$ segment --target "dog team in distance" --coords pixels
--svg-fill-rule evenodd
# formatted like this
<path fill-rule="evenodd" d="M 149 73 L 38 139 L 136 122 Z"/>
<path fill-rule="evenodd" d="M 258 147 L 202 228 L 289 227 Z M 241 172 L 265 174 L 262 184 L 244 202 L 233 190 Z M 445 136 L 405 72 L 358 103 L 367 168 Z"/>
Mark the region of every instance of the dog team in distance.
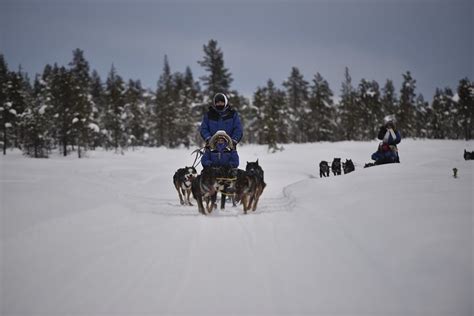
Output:
<path fill-rule="evenodd" d="M 344 174 L 346 174 L 354 171 L 355 167 L 351 159 L 346 159 L 345 162 L 341 162 L 341 158 L 334 158 L 330 167 L 328 162 L 324 160 L 319 163 L 320 177 L 321 178 L 325 177 L 329 177 L 330 174 L 330 170 L 332 170 L 334 176 L 341 175 L 343 170 Z"/>

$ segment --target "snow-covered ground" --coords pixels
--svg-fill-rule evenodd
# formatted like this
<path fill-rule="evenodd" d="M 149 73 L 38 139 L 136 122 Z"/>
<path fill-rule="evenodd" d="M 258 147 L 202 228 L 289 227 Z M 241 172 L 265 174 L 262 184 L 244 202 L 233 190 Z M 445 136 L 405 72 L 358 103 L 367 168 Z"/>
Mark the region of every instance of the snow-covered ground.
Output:
<path fill-rule="evenodd" d="M 265 171 L 267 186 L 256 213 L 243 216 L 241 206 L 220 211 L 207 217 L 198 214 L 197 207 L 181 206 L 171 180 L 175 169 L 192 164 L 191 150 L 143 149 L 121 155 L 105 152 L 90 152 L 87 159 L 54 156 L 49 159 L 27 159 L 15 151 L 0 159 L 1 240 L 0 257 L 1 270 L 0 315 L 138 315 L 142 314 L 225 315 L 473 315 L 473 183 L 474 161 L 463 161 L 463 148 L 474 150 L 474 142 L 403 140 L 400 146 L 401 163 L 363 169 L 378 142 L 351 142 L 286 145 L 283 152 L 268 154 L 264 146 L 240 146 L 241 166 L 258 158 Z M 319 179 L 318 162 L 336 157 L 352 158 L 356 165 L 355 173 Z M 454 166 L 459 170 L 457 180 L 452 175 Z"/>

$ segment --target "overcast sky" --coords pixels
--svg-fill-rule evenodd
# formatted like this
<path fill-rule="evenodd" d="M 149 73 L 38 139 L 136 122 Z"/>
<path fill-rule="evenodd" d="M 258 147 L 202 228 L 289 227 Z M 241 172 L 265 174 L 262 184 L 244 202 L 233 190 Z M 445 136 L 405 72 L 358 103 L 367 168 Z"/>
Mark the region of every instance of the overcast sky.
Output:
<path fill-rule="evenodd" d="M 387 78 L 392 79 L 399 91 L 403 73 L 409 70 L 417 81 L 418 90 L 430 101 L 436 88 L 448 86 L 455 89 L 460 79 L 467 77 L 473 81 L 474 2 L 459 0 L 407 0 L 359 1 L 352 0 L 318 1 L 137 1 L 128 0 L 65 1 L 0 0 L 0 53 L 4 54 L 10 69 L 16 69 L 20 63 L 32 78 L 48 63 L 66 65 L 72 58 L 72 50 L 81 47 L 92 69 L 97 69 L 104 80 L 113 62 L 123 79 L 140 79 L 145 87 L 154 89 L 163 67 L 163 57 L 167 54 L 172 70 L 182 72 L 190 65 L 196 79 L 204 73 L 197 61 L 203 58 L 203 46 L 211 39 L 216 39 L 224 54 L 225 66 L 231 70 L 234 80 L 231 87 L 250 97 L 258 86 L 264 86 L 270 77 L 278 86 L 287 78 L 293 65 L 298 67 L 310 82 L 318 71 L 328 81 L 333 92 L 338 96 L 344 75 L 344 67 L 348 66 L 355 86 L 361 78 L 377 80 L 382 87 Z"/>

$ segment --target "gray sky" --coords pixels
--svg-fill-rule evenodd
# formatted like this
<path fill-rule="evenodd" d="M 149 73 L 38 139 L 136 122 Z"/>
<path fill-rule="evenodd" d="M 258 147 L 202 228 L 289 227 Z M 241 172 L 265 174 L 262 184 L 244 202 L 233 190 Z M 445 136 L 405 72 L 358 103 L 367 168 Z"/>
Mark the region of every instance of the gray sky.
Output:
<path fill-rule="evenodd" d="M 46 63 L 65 65 L 72 59 L 72 50 L 81 47 L 92 69 L 97 69 L 104 80 L 113 62 L 123 79 L 140 79 L 145 87 L 154 89 L 163 67 L 163 56 L 167 54 L 172 70 L 182 72 L 190 65 L 196 79 L 204 72 L 197 63 L 203 56 L 203 45 L 211 39 L 217 40 L 224 54 L 225 66 L 230 69 L 234 79 L 232 88 L 250 97 L 258 86 L 264 86 L 270 77 L 278 86 L 289 76 L 292 65 L 298 67 L 310 82 L 318 71 L 328 81 L 333 92 L 339 96 L 345 66 L 349 67 L 355 87 L 361 78 L 377 80 L 382 87 L 387 78 L 392 79 L 399 91 L 403 73 L 409 69 L 417 82 L 418 90 L 430 101 L 436 88 L 448 86 L 455 89 L 460 79 L 467 77 L 473 81 L 474 2 L 459 0 L 405 0 L 361 1 L 351 0 L 317 1 L 133 1 L 89 0 L 71 1 L 0 0 L 0 52 L 4 54 L 10 69 L 16 69 L 20 63 L 33 79 L 34 73 L 41 72 Z"/>

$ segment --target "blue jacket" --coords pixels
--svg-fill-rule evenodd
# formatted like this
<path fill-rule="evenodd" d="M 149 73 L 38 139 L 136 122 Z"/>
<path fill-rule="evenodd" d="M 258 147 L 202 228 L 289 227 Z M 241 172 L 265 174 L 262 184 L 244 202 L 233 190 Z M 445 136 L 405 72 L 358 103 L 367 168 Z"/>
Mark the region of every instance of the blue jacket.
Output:
<path fill-rule="evenodd" d="M 379 150 L 372 154 L 371 158 L 377 163 L 387 163 L 400 162 L 398 152 L 396 151 L 390 150 L 382 151 L 384 150 Z"/>
<path fill-rule="evenodd" d="M 401 139 L 400 134 L 398 130 L 394 130 L 394 138 L 390 132 L 387 139 L 384 140 L 385 135 L 387 132 L 387 128 L 383 126 L 379 129 L 378 139 L 382 140 L 377 151 L 372 154 L 371 158 L 377 162 L 382 163 L 399 162 L 398 150 L 396 145 L 400 143 Z"/>
<path fill-rule="evenodd" d="M 216 144 L 216 148 L 213 150 L 207 148 L 201 159 L 201 163 L 203 167 L 226 167 L 237 168 L 239 164 L 239 157 L 237 151 L 229 149 L 225 143 L 223 144 Z"/>
<path fill-rule="evenodd" d="M 218 130 L 223 130 L 230 136 L 234 143 L 239 143 L 243 135 L 242 127 L 241 122 L 239 116 L 237 112 L 229 108 L 221 112 L 219 112 L 212 107 L 210 107 L 208 112 L 204 116 L 201 125 L 200 129 L 200 133 L 203 139 L 207 142 Z"/>

